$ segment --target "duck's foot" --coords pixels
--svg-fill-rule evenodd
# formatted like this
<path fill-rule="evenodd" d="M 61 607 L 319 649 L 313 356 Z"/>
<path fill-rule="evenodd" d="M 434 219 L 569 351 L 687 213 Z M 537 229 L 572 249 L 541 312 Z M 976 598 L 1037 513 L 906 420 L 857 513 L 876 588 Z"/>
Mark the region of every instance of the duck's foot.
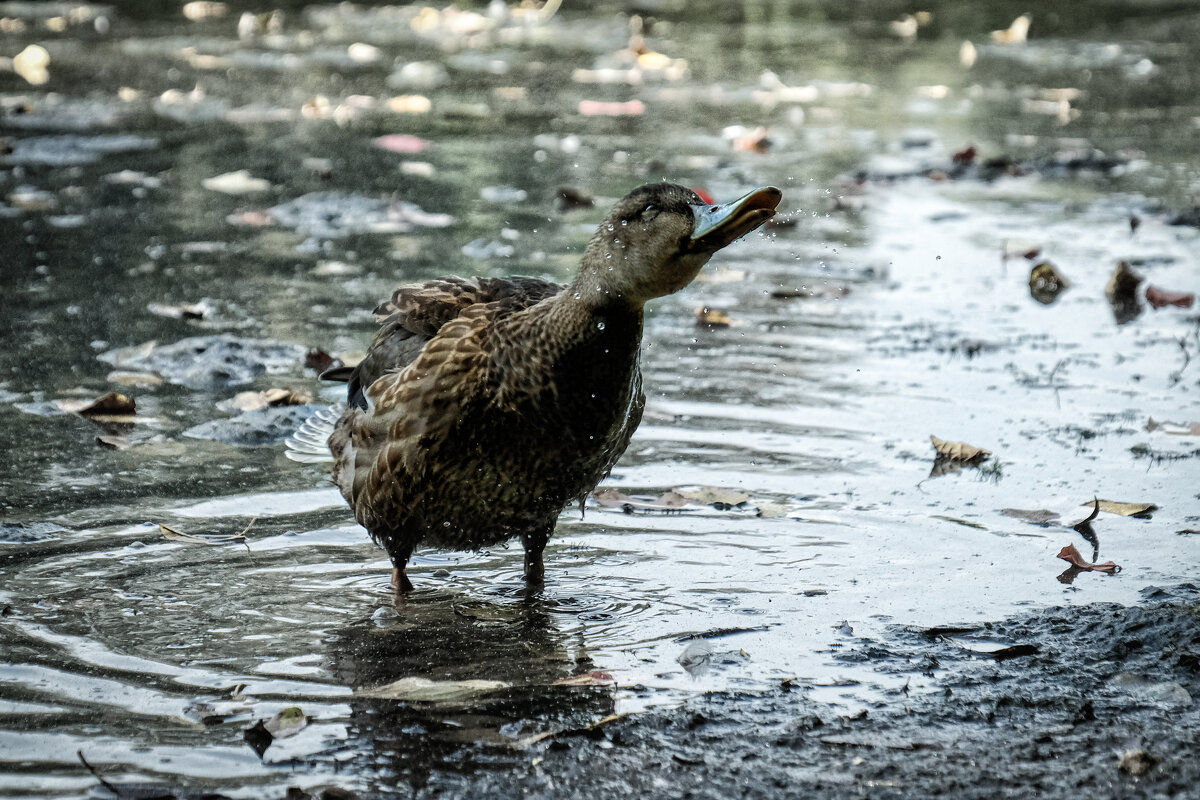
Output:
<path fill-rule="evenodd" d="M 404 568 L 397 567 L 393 569 L 391 584 L 398 592 L 406 594 L 412 592 L 415 588 L 406 575 Z"/>

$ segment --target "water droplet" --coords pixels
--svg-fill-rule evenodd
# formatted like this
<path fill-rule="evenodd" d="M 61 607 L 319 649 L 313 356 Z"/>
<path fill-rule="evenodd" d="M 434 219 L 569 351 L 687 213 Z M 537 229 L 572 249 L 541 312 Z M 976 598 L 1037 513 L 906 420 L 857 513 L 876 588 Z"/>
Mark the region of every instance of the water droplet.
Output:
<path fill-rule="evenodd" d="M 622 227 L 627 227 L 629 223 L 628 224 L 628 220 L 622 219 L 621 222 Z"/>
<path fill-rule="evenodd" d="M 447 528 L 451 527 L 451 522 L 449 521 L 445 521 L 442 523 L 443 527 Z"/>
<path fill-rule="evenodd" d="M 606 328 L 606 324 L 604 321 L 600 321 L 596 323 L 596 326 L 598 330 L 603 330 Z"/>

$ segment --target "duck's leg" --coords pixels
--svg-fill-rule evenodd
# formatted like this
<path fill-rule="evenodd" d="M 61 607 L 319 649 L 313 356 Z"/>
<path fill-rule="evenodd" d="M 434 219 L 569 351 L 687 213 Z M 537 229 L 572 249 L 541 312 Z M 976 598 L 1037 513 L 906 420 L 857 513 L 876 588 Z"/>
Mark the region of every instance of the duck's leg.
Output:
<path fill-rule="evenodd" d="M 390 554 L 394 567 L 392 575 L 391 584 L 397 592 L 405 594 L 413 591 L 414 587 L 404 571 L 411 555 L 412 547 L 398 548 Z"/>
<path fill-rule="evenodd" d="M 539 586 L 544 583 L 544 573 L 543 552 L 553 529 L 552 528 L 532 533 L 522 534 L 521 539 L 525 551 L 524 560 L 524 576 L 528 585 Z"/>

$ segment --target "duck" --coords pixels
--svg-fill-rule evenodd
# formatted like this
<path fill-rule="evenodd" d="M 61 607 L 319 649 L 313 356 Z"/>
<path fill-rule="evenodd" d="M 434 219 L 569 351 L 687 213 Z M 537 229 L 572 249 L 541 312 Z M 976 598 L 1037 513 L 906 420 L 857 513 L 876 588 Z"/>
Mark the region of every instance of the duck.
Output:
<path fill-rule="evenodd" d="M 392 586 L 402 594 L 414 590 L 405 570 L 417 545 L 453 550 L 477 550 L 519 538 L 524 550 L 524 579 L 533 588 L 544 582 L 543 553 L 563 509 L 576 502 L 580 506 L 626 450 L 646 405 L 639 357 L 646 303 L 686 288 L 715 253 L 769 221 L 783 196 L 777 187 L 760 187 L 727 204 L 708 203 L 691 189 L 665 182 L 637 187 L 615 204 L 585 247 L 575 279 L 564 285 L 536 278 L 443 278 L 399 286 L 374 312 L 380 328 L 359 364 L 328 371 L 320 377 L 347 383 L 345 406 L 324 409 L 305 422 L 287 442 L 287 456 L 301 462 L 331 462 L 333 481 L 370 537 L 385 549 L 393 565 Z"/>

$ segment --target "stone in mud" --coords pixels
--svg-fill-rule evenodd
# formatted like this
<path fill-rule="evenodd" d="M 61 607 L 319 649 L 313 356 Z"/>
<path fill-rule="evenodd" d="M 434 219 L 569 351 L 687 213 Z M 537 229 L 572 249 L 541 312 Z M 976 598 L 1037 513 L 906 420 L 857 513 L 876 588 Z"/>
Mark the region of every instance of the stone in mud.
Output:
<path fill-rule="evenodd" d="M 304 405 L 271 407 L 245 412 L 235 417 L 210 421 L 187 429 L 183 435 L 193 438 L 211 440 L 237 446 L 254 447 L 278 444 L 286 439 L 309 417 L 323 407 L 318 405 Z"/>
<path fill-rule="evenodd" d="M 228 334 L 191 337 L 160 347 L 139 348 L 138 352 L 129 354 L 127 349 L 111 350 L 99 356 L 102 360 L 124 369 L 148 370 L 158 373 L 170 382 L 196 389 L 212 389 L 246 384 L 259 375 L 296 369 L 303 364 L 307 349 L 302 345 L 272 340 L 247 339 Z"/>

